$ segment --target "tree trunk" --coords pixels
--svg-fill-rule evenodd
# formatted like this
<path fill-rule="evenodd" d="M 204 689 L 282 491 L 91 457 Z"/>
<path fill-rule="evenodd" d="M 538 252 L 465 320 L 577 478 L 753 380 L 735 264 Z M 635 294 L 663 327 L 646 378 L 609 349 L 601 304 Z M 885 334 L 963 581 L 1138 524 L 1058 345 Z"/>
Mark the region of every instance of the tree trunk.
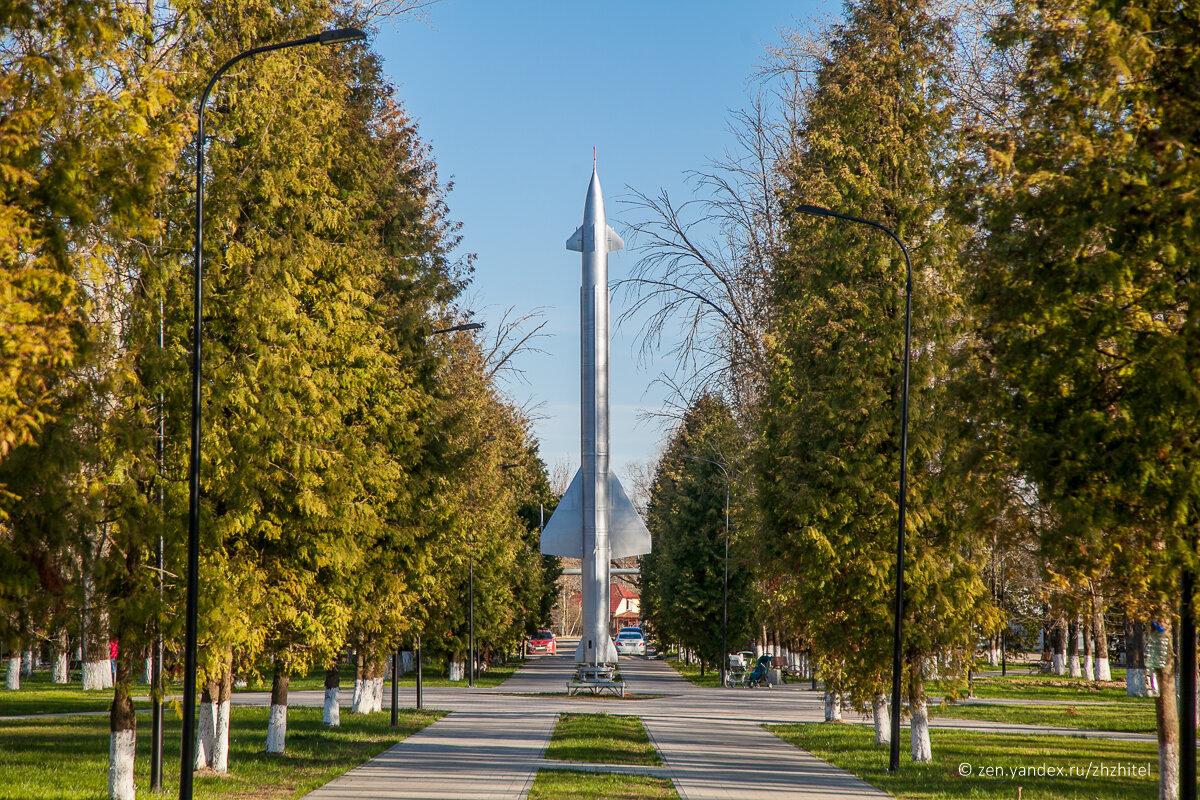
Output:
<path fill-rule="evenodd" d="M 466 678 L 465 662 L 455 655 L 449 663 L 449 680 L 454 681 L 461 681 Z"/>
<path fill-rule="evenodd" d="M 364 713 L 362 710 L 362 702 L 363 690 L 365 679 L 365 660 L 361 653 L 355 652 L 355 674 L 351 706 L 350 710 L 352 714 L 357 714 Z"/>
<path fill-rule="evenodd" d="M 340 681 L 340 670 L 336 662 L 326 670 L 324 686 L 325 690 L 323 720 L 324 725 L 332 727 L 340 727 L 340 707 L 339 703 Z"/>
<path fill-rule="evenodd" d="M 1142 622 L 1135 622 L 1131 624 L 1126 622 L 1126 673 L 1127 695 L 1135 697 L 1148 697 L 1148 692 L 1144 655 L 1144 630 Z"/>
<path fill-rule="evenodd" d="M 216 729 L 216 705 L 220 690 L 219 684 L 211 680 L 207 680 L 203 686 L 198 714 L 198 730 L 196 738 L 196 752 L 194 762 L 194 769 L 199 770 L 211 767 L 215 745 Z"/>
<path fill-rule="evenodd" d="M 1066 659 L 1066 626 L 1062 618 L 1056 618 L 1053 623 L 1051 634 L 1053 650 L 1052 665 L 1052 672 L 1056 675 L 1063 675 L 1067 674 Z"/>
<path fill-rule="evenodd" d="M 1077 616 L 1072 616 L 1068 624 L 1067 631 L 1067 657 L 1068 673 L 1071 678 L 1080 678 L 1081 674 L 1078 656 L 1078 647 L 1079 629 Z"/>
<path fill-rule="evenodd" d="M 287 723 L 287 700 L 289 681 L 289 676 L 284 672 L 281 664 L 277 662 L 275 666 L 273 679 L 266 745 L 266 752 L 272 754 L 283 754 L 285 750 Z"/>
<path fill-rule="evenodd" d="M 14 646 L 10 653 L 6 674 L 5 688 L 9 691 L 18 691 L 20 687 L 21 663 L 22 661 L 19 646 Z"/>
<path fill-rule="evenodd" d="M 377 665 L 375 659 L 365 654 L 360 654 L 356 671 L 356 677 L 355 694 L 351 709 L 351 714 L 371 714 L 375 709 L 375 672 Z"/>
<path fill-rule="evenodd" d="M 1093 636 L 1095 641 L 1096 681 L 1108 681 L 1112 680 L 1108 656 L 1107 641 L 1107 634 L 1104 613 L 1103 596 L 1096 592 L 1093 596 Z"/>
<path fill-rule="evenodd" d="M 151 685 L 153 681 L 153 659 L 149 657 L 144 659 L 143 670 L 142 683 L 146 685 Z"/>
<path fill-rule="evenodd" d="M 885 693 L 875 694 L 872 702 L 876 745 L 890 745 L 891 728 L 888 697 Z"/>
<path fill-rule="evenodd" d="M 1156 670 L 1159 687 L 1159 694 L 1155 701 L 1158 742 L 1159 788 L 1158 800 L 1176 800 L 1179 795 L 1180 744 L 1179 739 L 1179 722 L 1175 684 L 1174 658 L 1168 658 L 1166 667 Z"/>
<path fill-rule="evenodd" d="M 842 722 L 841 699 L 841 694 L 838 692 L 831 692 L 827 690 L 824 695 L 825 703 L 825 722 Z"/>
<path fill-rule="evenodd" d="M 108 782 L 108 793 L 110 800 L 136 800 L 134 770 L 136 747 L 136 719 L 131 690 L 134 660 L 131 652 L 127 651 L 118 657 L 117 676 L 114 686 L 114 698 L 110 711 L 110 744 Z"/>
<path fill-rule="evenodd" d="M 34 651 L 30 649 L 27 649 L 23 651 L 21 663 L 21 677 L 32 677 L 33 667 L 34 669 Z"/>
<path fill-rule="evenodd" d="M 230 749 L 231 708 L 231 699 L 233 683 L 232 672 L 232 649 L 226 653 L 217 695 L 214 741 L 210 766 L 215 773 L 227 774 Z"/>
<path fill-rule="evenodd" d="M 911 750 L 914 763 L 928 763 L 932 761 L 931 747 L 926 699 L 924 689 L 924 682 L 919 660 L 910 666 L 910 701 L 912 710 L 911 727 Z"/>
<path fill-rule="evenodd" d="M 1093 660 L 1092 634 L 1092 627 L 1086 615 L 1082 623 L 1083 641 L 1083 675 L 1086 681 L 1095 681 L 1095 672 Z"/>
<path fill-rule="evenodd" d="M 69 684 L 69 643 L 66 628 L 59 630 L 54 639 L 53 656 L 52 683 L 57 684 Z"/>
<path fill-rule="evenodd" d="M 108 632 L 109 628 L 107 614 L 94 606 L 94 580 L 90 574 L 85 574 L 83 580 L 84 601 L 83 632 L 81 645 L 82 677 L 82 689 L 93 690 L 113 688 L 113 681 Z"/>

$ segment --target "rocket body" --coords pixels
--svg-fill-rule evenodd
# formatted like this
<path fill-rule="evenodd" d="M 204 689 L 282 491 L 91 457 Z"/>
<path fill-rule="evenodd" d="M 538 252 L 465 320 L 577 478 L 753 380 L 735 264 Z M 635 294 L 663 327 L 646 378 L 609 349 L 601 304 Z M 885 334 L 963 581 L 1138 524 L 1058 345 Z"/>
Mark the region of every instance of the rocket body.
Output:
<path fill-rule="evenodd" d="M 583 629 L 575 660 L 581 664 L 597 665 L 616 663 L 617 656 L 610 629 L 610 560 L 615 558 L 646 553 L 650 551 L 650 536 L 610 468 L 609 431 L 609 303 L 607 254 L 625 246 L 620 238 L 607 224 L 600 182 L 594 168 L 587 192 L 582 225 L 567 242 L 568 249 L 582 252 L 582 281 L 580 293 L 581 399 L 581 468 L 543 531 L 541 546 L 542 553 L 581 558 L 582 609 Z"/>

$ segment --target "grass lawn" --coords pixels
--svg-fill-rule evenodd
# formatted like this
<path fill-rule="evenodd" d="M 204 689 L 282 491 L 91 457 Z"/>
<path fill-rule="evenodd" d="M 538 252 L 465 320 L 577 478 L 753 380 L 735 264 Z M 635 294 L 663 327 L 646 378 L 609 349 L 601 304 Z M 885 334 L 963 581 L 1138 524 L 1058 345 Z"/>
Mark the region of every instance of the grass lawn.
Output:
<path fill-rule="evenodd" d="M 721 687 L 719 670 L 711 667 L 706 667 L 704 676 L 701 677 L 699 664 L 690 664 L 673 658 L 666 661 L 671 666 L 692 684 L 704 687 Z"/>
<path fill-rule="evenodd" d="M 976 677 L 973 683 L 973 694 L 980 698 L 1028 699 L 1048 701 L 1105 701 L 1153 705 L 1153 698 L 1128 697 L 1123 679 L 1101 683 L 1080 678 L 1074 679 L 1062 676 L 1017 674 L 1010 671 L 1010 675 L 1005 677 Z M 942 681 L 929 681 L 926 686 L 928 693 L 936 695 L 942 694 L 949 687 Z"/>
<path fill-rule="evenodd" d="M 1071 728 L 1089 730 L 1152 733 L 1156 730 L 1155 710 L 1153 705 L 1073 705 L 1067 704 L 1010 706 L 994 705 L 954 704 L 943 708 L 931 705 L 929 709 L 930 716 Z"/>
<path fill-rule="evenodd" d="M 539 770 L 528 795 L 529 800 L 559 800 L 566 798 L 581 800 L 678 800 L 678 796 L 669 780 L 657 777 L 606 773 L 586 773 L 561 770 Z"/>
<path fill-rule="evenodd" d="M 1061 736 L 1019 736 L 932 730 L 933 763 L 921 765 L 911 763 L 908 731 L 902 732 L 900 769 L 896 775 L 887 771 L 888 749 L 874 746 L 873 730 L 868 726 L 850 725 L 807 724 L 803 725 L 769 726 L 769 730 L 792 743 L 890 793 L 901 800 L 1014 800 L 1020 786 L 1021 800 L 1155 800 L 1157 796 L 1157 752 L 1155 743 L 1134 743 Z M 1115 768 L 1146 771 L 1143 777 L 1114 774 Z M 1102 766 L 1110 772 L 1105 777 L 1095 774 Z M 988 769 L 1002 773 L 988 776 Z"/>
<path fill-rule="evenodd" d="M 665 777 L 651 777 L 647 775 L 615 775 L 610 772 L 573 772 L 569 770 L 540 770 L 529 790 L 529 800 L 559 800 L 566 797 L 576 800 L 679 800 L 679 796 Z"/>
<path fill-rule="evenodd" d="M 322 708 L 290 708 L 285 756 L 267 756 L 264 751 L 268 709 L 235 707 L 232 720 L 230 774 L 224 777 L 195 775 L 195 798 L 238 798 L 273 800 L 299 797 L 378 753 L 440 717 L 438 712 L 402 710 L 399 729 L 391 729 L 387 712 L 363 717 L 344 714 L 342 728 L 327 728 L 321 724 Z M 50 719 L 0 722 L 0 800 L 103 800 L 107 795 L 109 725 L 107 717 L 67 717 Z M 180 721 L 168 711 L 164 734 L 164 796 L 149 790 L 150 721 L 140 714 L 136 776 L 139 798 L 168 798 L 178 794 Z"/>
<path fill-rule="evenodd" d="M 22 677 L 20 690 L 13 692 L 0 689 L 0 717 L 36 714 L 74 713 L 96 711 L 108 711 L 114 694 L 111 689 L 87 691 L 81 690 L 77 674 L 75 682 L 68 684 L 55 684 L 51 682 L 51 671 L 38 669 L 31 677 Z M 133 689 L 135 695 L 149 695 L 149 687 L 135 683 Z M 135 701 L 136 709 L 151 708 L 148 701 Z M 0 675 L 0 687 L 4 679 Z"/>
<path fill-rule="evenodd" d="M 491 688 L 498 686 L 510 677 L 521 666 L 521 662 L 510 662 L 500 666 L 490 668 L 486 671 L 481 671 L 475 683 L 476 687 Z M 444 663 L 426 664 L 423 671 L 422 681 L 424 687 L 467 687 L 468 683 L 465 679 L 460 681 L 451 681 L 446 677 Z M 288 691 L 324 690 L 324 668 L 314 668 L 308 676 L 291 678 Z M 259 679 L 250 679 L 247 686 L 234 690 L 238 692 L 270 691 L 271 677 L 268 673 Z M 340 671 L 341 679 L 340 686 L 344 689 L 353 689 L 355 669 L 353 665 L 342 664 Z M 415 671 L 399 677 L 398 686 L 415 688 L 416 682 Z M 390 679 L 385 679 L 385 688 L 391 685 Z"/>
<path fill-rule="evenodd" d="M 661 762 L 638 717 L 597 714 L 565 713 L 561 715 L 553 733 L 545 758 L 556 760 L 611 764 L 625 764 L 659 766 Z"/>

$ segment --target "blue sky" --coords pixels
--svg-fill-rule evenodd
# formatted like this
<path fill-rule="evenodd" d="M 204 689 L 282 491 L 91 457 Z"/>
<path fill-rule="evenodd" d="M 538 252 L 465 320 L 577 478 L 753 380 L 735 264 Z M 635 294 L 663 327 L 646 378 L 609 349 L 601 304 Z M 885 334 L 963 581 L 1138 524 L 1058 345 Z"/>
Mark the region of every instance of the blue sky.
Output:
<path fill-rule="evenodd" d="M 491 332 L 510 306 L 519 314 L 541 307 L 548 323 L 537 345 L 545 353 L 530 353 L 518 361 L 527 382 L 508 381 L 507 389 L 518 402 L 536 407 L 536 427 L 545 463 L 579 462 L 579 380 L 578 299 L 580 258 L 563 244 L 580 223 L 594 146 L 610 222 L 622 235 L 631 210 L 619 203 L 630 187 L 651 194 L 664 187 L 676 198 L 685 197 L 685 171 L 701 167 L 730 147 L 729 112 L 747 104 L 750 78 L 768 45 L 779 42 L 781 31 L 809 18 L 839 10 L 830 0 L 735 2 L 489 2 L 485 0 L 443 0 L 428 8 L 427 19 L 384 28 L 372 39 L 402 101 L 419 122 L 422 138 L 432 146 L 442 180 L 454 181 L 449 203 L 452 217 L 462 223 L 462 250 L 478 255 L 470 300 Z M 611 351 L 612 463 L 620 475 L 626 462 L 653 459 L 665 435 L 660 424 L 639 422 L 640 410 L 661 408 L 667 392 L 653 382 L 667 362 L 638 363 L 639 330 L 629 325 L 613 331 Z M 637 250 L 610 255 L 610 280 L 626 277 L 638 258 Z M 614 321 L 622 309 L 616 295 L 611 310 Z"/>

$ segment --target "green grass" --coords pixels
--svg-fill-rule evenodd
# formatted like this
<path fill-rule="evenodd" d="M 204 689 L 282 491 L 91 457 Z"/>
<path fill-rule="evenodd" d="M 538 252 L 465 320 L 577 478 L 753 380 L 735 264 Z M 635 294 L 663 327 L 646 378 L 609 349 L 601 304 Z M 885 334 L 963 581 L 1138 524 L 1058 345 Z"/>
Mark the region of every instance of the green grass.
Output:
<path fill-rule="evenodd" d="M 671 666 L 693 685 L 705 687 L 720 687 L 721 683 L 719 670 L 711 667 L 706 667 L 704 676 L 701 677 L 699 664 L 690 664 L 673 658 L 666 661 Z"/>
<path fill-rule="evenodd" d="M 299 797 L 373 756 L 440 717 L 438 712 L 402 710 L 399 729 L 390 729 L 388 713 L 360 717 L 342 714 L 342 728 L 327 728 L 321 724 L 322 708 L 290 708 L 285 756 L 267 756 L 264 751 L 268 709 L 235 707 L 232 716 L 230 774 L 224 777 L 195 775 L 195 797 L 201 800 L 238 797 L 271 800 Z M 107 717 L 69 717 L 63 718 L 0 722 L 0 800 L 103 800 L 107 795 L 109 725 Z M 149 791 L 149 720 L 139 715 L 136 779 L 139 798 L 163 798 L 178 794 L 180 722 L 169 712 L 164 728 L 164 796 Z"/>
<path fill-rule="evenodd" d="M 20 689 L 14 692 L 0 689 L 0 717 L 39 714 L 56 714 L 107 711 L 112 703 L 113 693 L 112 689 L 86 691 L 82 690 L 77 675 L 75 682 L 68 684 L 52 684 L 51 672 L 47 670 L 34 671 L 32 676 L 22 678 Z M 148 696 L 150 687 L 135 682 L 133 689 L 134 694 Z M 135 701 L 135 708 L 150 708 L 149 701 Z M 4 678 L 0 675 L 0 687 Z"/>
<path fill-rule="evenodd" d="M 539 770 L 528 795 L 529 800 L 560 800 L 565 797 L 574 800 L 678 800 L 678 795 L 668 779 L 649 776 L 575 772 L 564 770 Z"/>
<path fill-rule="evenodd" d="M 1022 800 L 1155 800 L 1157 796 L 1157 754 L 1155 742 L 1124 742 L 1064 736 L 1020 736 L 932 730 L 933 763 L 917 765 L 910 761 L 908 731 L 902 733 L 900 770 L 895 775 L 887 771 L 888 749 L 875 746 L 870 726 L 811 724 L 768 727 L 777 735 L 902 800 L 1014 800 L 1020 787 Z M 1150 771 L 1148 777 L 1070 775 L 1071 768 L 1081 773 L 1090 767 L 1097 770 L 1101 765 L 1111 770 L 1119 765 Z M 1010 770 L 1047 768 L 1064 770 L 1065 775 L 1049 777 L 1011 775 Z M 1003 776 L 990 777 L 980 774 L 987 768 L 1002 770 Z M 961 764 L 969 765 L 972 774 L 965 777 L 959 773 Z"/>
<path fill-rule="evenodd" d="M 643 725 L 638 717 L 593 714 L 566 713 L 560 716 L 544 758 L 556 760 L 611 764 L 624 764 L 658 766 L 661 762 L 647 735 Z"/>
<path fill-rule="evenodd" d="M 954 704 L 943 708 L 933 705 L 929 707 L 930 716 L 1082 729 L 1086 730 L 1154 733 L 1156 729 L 1155 709 L 1153 705 L 1131 707 L 1127 704 L 1118 705 L 1024 705 L 1018 706 L 996 705 Z"/>
<path fill-rule="evenodd" d="M 1123 679 L 1100 683 L 1079 678 L 1075 679 L 1062 676 L 1015 674 L 1011 671 L 1007 677 L 977 677 L 973 683 L 973 694 L 980 698 L 1025 699 L 1048 701 L 1102 701 L 1153 705 L 1153 698 L 1134 698 L 1127 695 Z M 952 688 L 944 681 L 929 681 L 926 686 L 928 693 L 936 695 L 941 694 Z"/>
<path fill-rule="evenodd" d="M 495 688 L 509 678 L 522 665 L 518 662 L 511 662 L 500 666 L 490 668 L 479 675 L 474 685 L 483 688 Z M 467 680 L 451 682 L 445 675 L 445 663 L 426 664 L 423 670 L 422 682 L 424 687 L 467 687 Z M 289 684 L 289 691 L 324 690 L 324 679 L 325 671 L 323 667 L 314 669 L 306 676 L 293 677 Z M 269 691 L 271 686 L 271 675 L 266 675 L 250 679 L 247 686 L 235 689 L 235 692 Z M 353 665 L 342 664 L 340 667 L 341 689 L 353 688 L 355 669 Z M 416 688 L 416 672 L 410 672 L 398 678 L 398 686 Z M 390 685 L 390 679 L 385 679 L 385 687 Z"/>

